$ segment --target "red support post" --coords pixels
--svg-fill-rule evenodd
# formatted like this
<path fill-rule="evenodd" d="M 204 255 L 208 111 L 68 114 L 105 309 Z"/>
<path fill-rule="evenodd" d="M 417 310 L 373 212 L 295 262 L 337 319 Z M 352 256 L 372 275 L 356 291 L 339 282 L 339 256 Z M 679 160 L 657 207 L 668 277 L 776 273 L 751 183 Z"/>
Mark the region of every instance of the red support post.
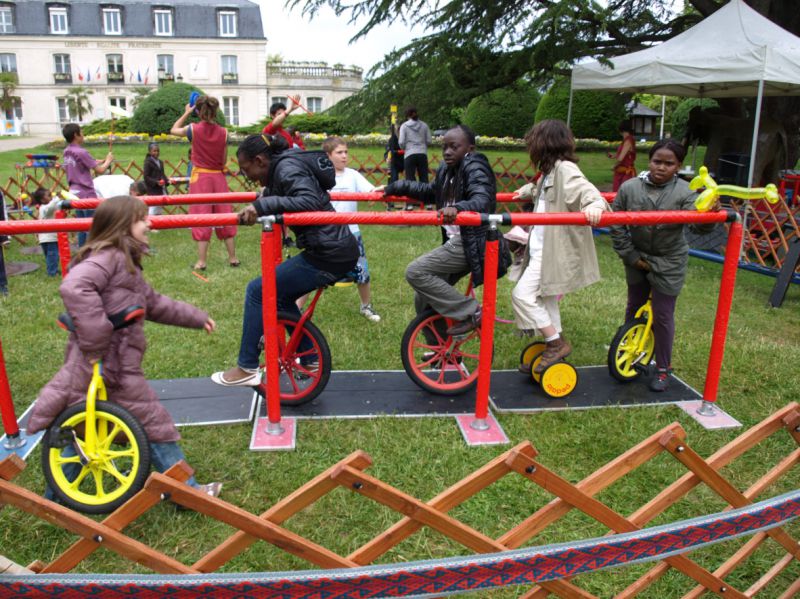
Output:
<path fill-rule="evenodd" d="M 739 255 L 743 234 L 743 225 L 737 214 L 736 220 L 732 222 L 729 229 L 720 287 L 718 302 L 711 344 L 706 380 L 703 393 L 703 402 L 698 411 L 701 415 L 714 415 L 712 404 L 717 401 L 720 376 L 732 303 L 739 260 Z"/>
<path fill-rule="evenodd" d="M 71 260 L 71 252 L 68 233 L 64 231 L 57 232 L 57 244 L 62 275 L 62 279 L 67 276 L 69 264 Z M 55 212 L 55 219 L 66 219 L 66 210 L 60 209 Z"/>
<path fill-rule="evenodd" d="M 264 223 L 261 240 L 262 282 L 262 312 L 264 331 L 266 391 L 267 413 L 268 419 L 267 432 L 271 434 L 281 434 L 283 430 L 280 423 L 281 417 L 280 411 L 279 358 L 277 310 L 277 293 L 275 273 L 275 267 L 281 258 L 280 254 L 281 228 L 276 230 L 274 220 Z"/>
<path fill-rule="evenodd" d="M 3 427 L 8 437 L 17 437 L 19 434 L 19 428 L 14 408 L 2 350 L 2 343 L 0 343 L 0 415 L 2 418 Z"/>
<path fill-rule="evenodd" d="M 490 228 L 487 236 L 484 262 L 483 301 L 481 323 L 481 338 L 479 356 L 479 371 L 476 396 L 475 419 L 471 424 L 474 429 L 485 430 L 488 426 L 486 419 L 488 415 L 488 401 L 492 366 L 494 329 L 497 298 L 497 273 L 499 254 L 499 250 L 497 222 L 494 217 L 490 217 Z"/>

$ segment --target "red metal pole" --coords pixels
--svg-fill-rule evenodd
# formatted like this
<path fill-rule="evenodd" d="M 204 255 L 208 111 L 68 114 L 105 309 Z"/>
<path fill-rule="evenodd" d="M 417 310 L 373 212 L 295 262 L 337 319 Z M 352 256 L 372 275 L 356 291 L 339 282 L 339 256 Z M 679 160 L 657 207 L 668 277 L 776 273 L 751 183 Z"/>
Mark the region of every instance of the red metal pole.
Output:
<path fill-rule="evenodd" d="M 69 237 L 67 232 L 62 231 L 57 233 L 57 244 L 62 275 L 62 278 L 66 277 L 71 259 L 71 251 L 69 241 Z M 60 209 L 55 212 L 55 219 L 66 219 L 66 210 Z"/>
<path fill-rule="evenodd" d="M 743 232 L 743 225 L 737 214 L 736 220 L 732 222 L 729 229 L 720 287 L 719 296 L 711 344 L 706 380 L 703 395 L 703 403 L 698 411 L 703 415 L 714 415 L 712 403 L 716 402 L 717 398 L 721 368 L 723 360 L 726 338 L 738 267 L 739 255 Z"/>
<path fill-rule="evenodd" d="M 498 247 L 498 232 L 496 220 L 492 219 L 487 237 L 484 263 L 483 300 L 481 324 L 481 338 L 479 356 L 479 371 L 476 396 L 475 416 L 476 420 L 471 423 L 472 427 L 479 430 L 486 430 L 489 426 L 485 421 L 488 415 L 488 402 L 492 364 L 494 328 L 497 298 L 497 273 L 499 252 Z"/>
<path fill-rule="evenodd" d="M 8 437 L 15 437 L 19 435 L 19 427 L 15 413 L 2 350 L 2 343 L 0 343 L 0 416 L 2 416 L 2 421 L 3 427 Z"/>
<path fill-rule="evenodd" d="M 267 432 L 271 434 L 279 434 L 283 432 L 280 422 L 281 418 L 280 409 L 279 360 L 277 309 L 277 292 L 275 274 L 275 266 L 280 260 L 280 246 L 276 242 L 276 238 L 280 242 L 280 227 L 276 231 L 274 221 L 269 221 L 264 223 L 261 241 L 262 273 L 262 314 L 264 330 L 266 393 L 268 424 Z"/>

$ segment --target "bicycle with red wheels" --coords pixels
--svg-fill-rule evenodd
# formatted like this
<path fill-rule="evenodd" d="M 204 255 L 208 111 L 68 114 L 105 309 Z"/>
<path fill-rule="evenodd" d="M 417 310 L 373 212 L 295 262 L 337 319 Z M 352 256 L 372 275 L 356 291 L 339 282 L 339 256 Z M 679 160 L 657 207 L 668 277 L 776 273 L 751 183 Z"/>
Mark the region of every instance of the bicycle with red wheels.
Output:
<path fill-rule="evenodd" d="M 312 401 L 323 391 L 329 380 L 332 368 L 330 347 L 322 332 L 311 320 L 318 301 L 324 290 L 324 287 L 317 290 L 311 302 L 301 315 L 281 311 L 277 312 L 278 330 L 280 403 L 285 406 L 298 406 Z M 266 381 L 262 381 L 255 389 L 262 397 L 266 397 Z"/>

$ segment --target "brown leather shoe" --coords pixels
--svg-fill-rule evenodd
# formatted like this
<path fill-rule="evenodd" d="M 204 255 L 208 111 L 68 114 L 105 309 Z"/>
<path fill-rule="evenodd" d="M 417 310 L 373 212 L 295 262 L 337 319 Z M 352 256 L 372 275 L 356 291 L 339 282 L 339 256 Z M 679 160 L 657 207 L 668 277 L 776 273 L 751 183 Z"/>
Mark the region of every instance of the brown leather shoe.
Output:
<path fill-rule="evenodd" d="M 571 346 L 562 335 L 557 339 L 546 343 L 546 347 L 538 364 L 534 369 L 535 374 L 542 374 L 546 368 L 568 356 L 572 350 Z"/>

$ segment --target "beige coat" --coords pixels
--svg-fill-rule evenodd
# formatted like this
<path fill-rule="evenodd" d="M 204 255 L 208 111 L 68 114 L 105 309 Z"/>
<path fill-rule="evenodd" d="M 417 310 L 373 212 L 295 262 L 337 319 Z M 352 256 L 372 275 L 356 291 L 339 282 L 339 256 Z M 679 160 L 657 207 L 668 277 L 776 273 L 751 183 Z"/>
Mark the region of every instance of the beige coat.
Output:
<path fill-rule="evenodd" d="M 600 273 L 591 228 L 587 226 L 546 225 L 542 253 L 542 296 L 553 296 L 573 292 L 599 281 Z M 608 204 L 594 185 L 589 182 L 575 163 L 568 161 L 557 161 L 551 173 L 540 178 L 538 184 L 528 184 L 518 191 L 520 199 L 534 202 L 534 212 L 543 185 L 547 213 L 566 212 L 580 212 L 591 206 L 610 211 Z M 527 267 L 529 256 L 527 251 L 523 268 Z"/>

